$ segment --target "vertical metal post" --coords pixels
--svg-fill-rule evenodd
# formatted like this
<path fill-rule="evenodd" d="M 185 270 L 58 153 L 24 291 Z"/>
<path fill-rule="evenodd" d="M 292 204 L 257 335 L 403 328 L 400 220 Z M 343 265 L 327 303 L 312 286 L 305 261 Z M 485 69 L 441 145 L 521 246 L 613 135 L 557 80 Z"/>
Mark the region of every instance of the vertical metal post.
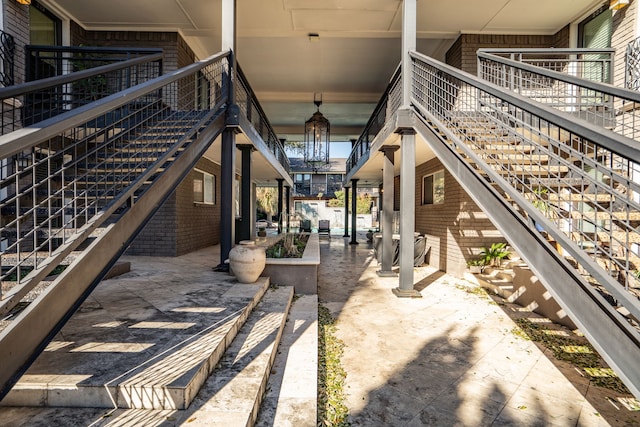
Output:
<path fill-rule="evenodd" d="M 241 152 L 241 207 L 240 205 L 241 217 L 240 230 L 236 230 L 239 236 L 239 240 L 250 240 L 255 222 L 252 218 L 252 213 L 255 209 L 252 203 L 253 198 L 252 195 L 253 191 L 251 171 L 252 163 L 252 156 L 253 146 L 249 144 L 237 145 Z"/>
<path fill-rule="evenodd" d="M 351 239 L 350 244 L 359 244 L 356 239 L 357 237 L 357 185 L 358 179 L 351 179 L 352 185 L 352 208 L 351 217 L 352 221 L 351 226 Z"/>
<path fill-rule="evenodd" d="M 282 233 L 282 224 L 283 202 L 283 184 L 284 180 L 283 178 L 279 178 L 277 179 L 278 185 L 278 203 L 277 207 L 278 225 L 278 234 Z"/>
<path fill-rule="evenodd" d="M 411 128 L 404 128 L 401 132 L 401 147 L 400 192 L 400 243 L 399 263 L 400 267 L 399 282 L 399 287 L 393 290 L 394 294 L 400 297 L 421 297 L 421 294 L 413 288 L 414 270 L 413 271 L 415 239 L 414 235 L 415 223 L 415 131 Z"/>
<path fill-rule="evenodd" d="M 235 180 L 235 174 L 236 130 L 232 128 L 226 128 L 222 133 L 221 154 L 221 217 L 220 228 L 221 232 L 220 249 L 220 263 L 215 270 L 224 271 L 228 271 L 228 265 L 224 263 L 227 260 L 234 241 L 235 231 L 235 194 L 234 190 Z"/>
<path fill-rule="evenodd" d="M 343 188 L 344 192 L 344 206 L 345 210 L 344 227 L 345 231 L 343 237 L 350 237 L 349 232 L 349 223 L 348 225 L 349 219 L 349 187 L 345 187 Z"/>
<path fill-rule="evenodd" d="M 286 186 L 285 189 L 285 207 L 286 229 L 287 234 L 290 230 L 290 186 Z"/>
<path fill-rule="evenodd" d="M 382 225 L 381 229 L 382 233 L 382 240 L 381 244 L 382 256 L 382 263 L 381 268 L 377 273 L 379 276 L 386 277 L 398 276 L 393 270 L 393 257 L 395 252 L 393 248 L 393 229 L 394 183 L 394 153 L 400 148 L 397 146 L 383 146 L 380 151 L 384 152 L 383 175 L 383 198 Z"/>

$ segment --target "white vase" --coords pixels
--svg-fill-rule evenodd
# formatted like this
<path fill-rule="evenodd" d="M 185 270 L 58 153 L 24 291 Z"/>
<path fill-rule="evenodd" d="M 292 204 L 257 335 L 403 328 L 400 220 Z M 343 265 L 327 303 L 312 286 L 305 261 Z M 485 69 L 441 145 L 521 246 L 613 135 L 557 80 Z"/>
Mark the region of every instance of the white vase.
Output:
<path fill-rule="evenodd" d="M 239 244 L 232 248 L 229 254 L 229 262 L 231 271 L 240 283 L 254 283 L 263 271 L 266 263 L 265 247 L 255 245 L 255 241 L 243 240 Z"/>

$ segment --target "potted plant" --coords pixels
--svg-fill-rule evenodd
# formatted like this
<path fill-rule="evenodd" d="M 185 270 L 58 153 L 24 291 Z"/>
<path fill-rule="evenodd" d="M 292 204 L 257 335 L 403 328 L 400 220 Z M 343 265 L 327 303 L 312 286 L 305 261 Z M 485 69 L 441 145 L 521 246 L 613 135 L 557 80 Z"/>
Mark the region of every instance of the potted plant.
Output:
<path fill-rule="evenodd" d="M 483 272 L 485 266 L 484 259 L 481 258 L 478 258 L 467 261 L 467 265 L 469 269 L 472 274 L 478 274 Z"/>
<path fill-rule="evenodd" d="M 262 238 L 266 237 L 267 233 L 266 232 L 266 227 L 260 226 L 258 229 L 257 235 Z"/>
<path fill-rule="evenodd" d="M 507 248 L 507 244 L 503 242 L 498 243 L 494 243 L 488 248 L 484 248 L 480 254 L 480 258 L 484 261 L 484 265 L 488 265 L 492 266 L 499 267 L 503 259 L 508 259 L 511 253 Z"/>
<path fill-rule="evenodd" d="M 373 240 L 373 232 L 370 228 L 366 234 L 366 237 L 368 242 L 372 242 Z"/>

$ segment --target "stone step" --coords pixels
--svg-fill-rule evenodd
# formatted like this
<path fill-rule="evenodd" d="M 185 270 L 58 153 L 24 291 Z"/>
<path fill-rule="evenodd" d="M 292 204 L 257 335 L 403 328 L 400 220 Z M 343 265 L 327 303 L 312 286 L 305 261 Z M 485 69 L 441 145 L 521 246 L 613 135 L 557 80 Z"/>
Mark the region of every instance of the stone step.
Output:
<path fill-rule="evenodd" d="M 177 425 L 202 426 L 251 426 L 255 424 L 278 349 L 294 294 L 293 287 L 284 286 L 268 290 L 260 303 L 243 326 L 220 361 L 213 374 L 205 383 L 200 392 L 195 398 L 189 411 L 175 414 Z M 317 355 L 317 345 L 311 349 Z M 309 361 L 305 360 L 304 368 L 309 366 Z M 316 411 L 312 414 L 315 422 Z"/>
<path fill-rule="evenodd" d="M 4 406 L 55 406 L 109 408 L 166 409 L 174 410 L 187 408 L 269 286 L 269 279 L 262 277 L 254 284 L 242 284 L 232 281 L 222 294 L 201 292 L 172 295 L 171 306 L 160 309 L 148 302 L 163 296 L 167 289 L 152 283 L 146 287 L 130 291 L 126 299 L 111 297 L 110 286 L 118 286 L 118 282 L 105 281 L 101 283 L 0 404 Z M 93 327 L 88 331 L 86 325 L 88 320 Z"/>
<path fill-rule="evenodd" d="M 279 350 L 267 386 L 267 390 L 255 425 L 259 427 L 284 426 L 311 427 L 317 426 L 318 334 L 318 295 L 301 295 L 292 305 L 284 331 Z"/>

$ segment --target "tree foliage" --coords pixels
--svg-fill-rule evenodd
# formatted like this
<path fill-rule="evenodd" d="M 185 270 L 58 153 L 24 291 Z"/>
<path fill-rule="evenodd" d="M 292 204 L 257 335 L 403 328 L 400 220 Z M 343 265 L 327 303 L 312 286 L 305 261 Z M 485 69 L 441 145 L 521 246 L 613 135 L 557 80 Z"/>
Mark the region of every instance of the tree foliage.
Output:
<path fill-rule="evenodd" d="M 371 202 L 372 200 L 370 196 L 363 194 L 358 195 L 356 202 L 356 214 L 367 214 L 371 213 Z M 327 206 L 332 207 L 345 207 L 345 195 L 343 190 L 334 192 L 335 198 L 331 199 L 327 202 Z M 351 206 L 348 207 L 351 209 Z"/>
<path fill-rule="evenodd" d="M 267 214 L 269 219 L 276 214 L 277 210 L 277 188 L 273 187 L 257 187 L 256 192 L 256 199 L 258 207 Z"/>

